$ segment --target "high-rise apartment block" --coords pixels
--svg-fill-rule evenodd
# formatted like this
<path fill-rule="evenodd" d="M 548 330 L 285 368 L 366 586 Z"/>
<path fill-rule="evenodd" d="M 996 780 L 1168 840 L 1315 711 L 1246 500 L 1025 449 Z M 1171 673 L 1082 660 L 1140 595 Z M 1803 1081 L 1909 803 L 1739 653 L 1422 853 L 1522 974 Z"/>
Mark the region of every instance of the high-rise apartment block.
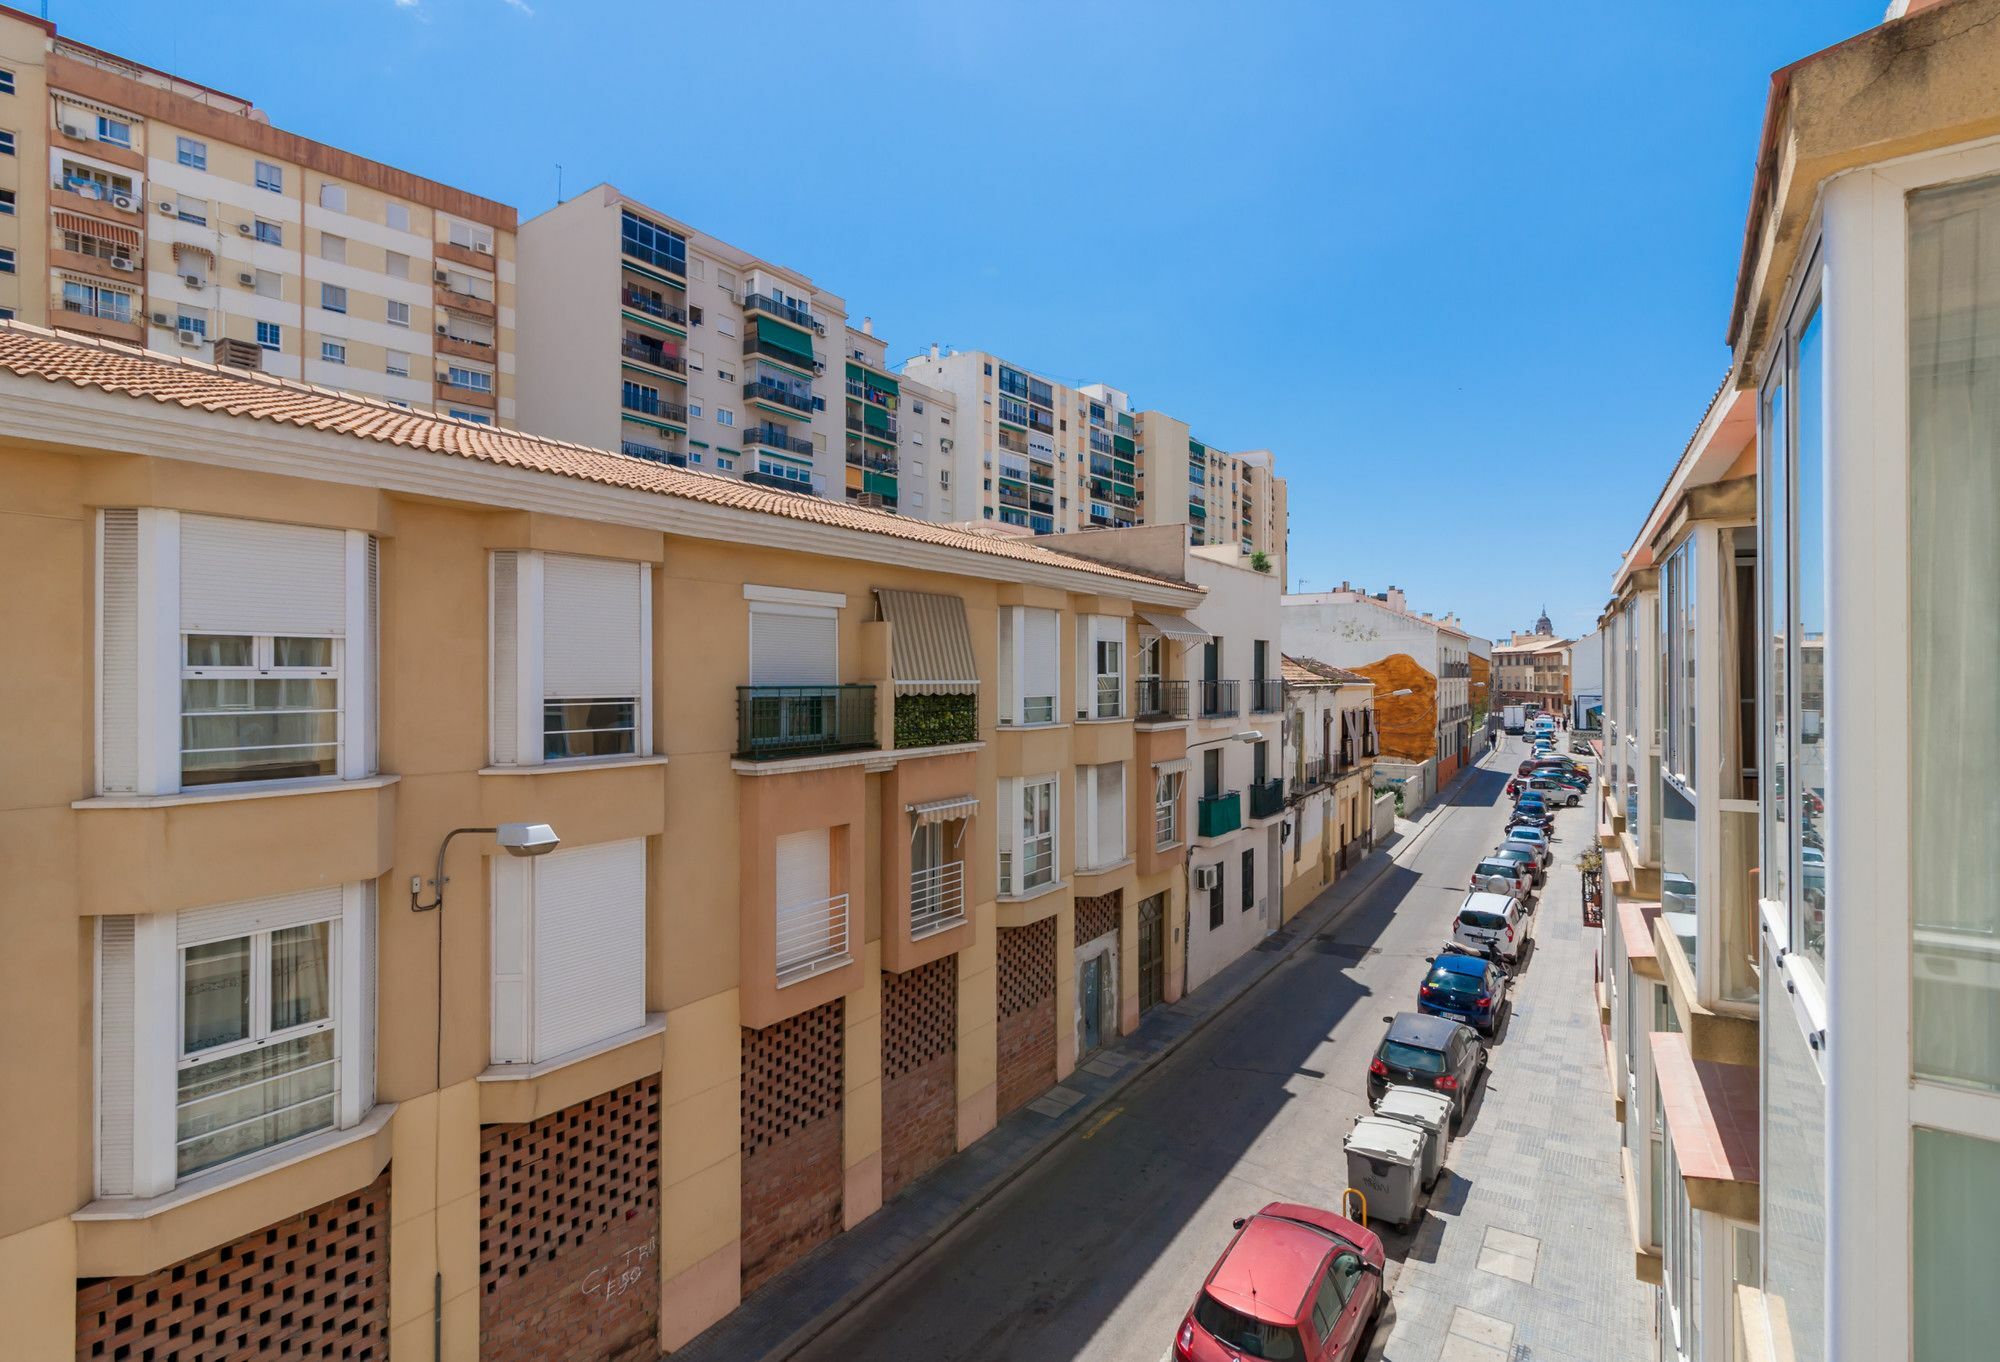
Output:
<path fill-rule="evenodd" d="M 178 354 L 273 373 L 489 423 L 513 421 L 514 311 L 513 208 L 274 127 L 251 102 L 59 37 L 53 25 L 0 8 L 0 314 Z"/>

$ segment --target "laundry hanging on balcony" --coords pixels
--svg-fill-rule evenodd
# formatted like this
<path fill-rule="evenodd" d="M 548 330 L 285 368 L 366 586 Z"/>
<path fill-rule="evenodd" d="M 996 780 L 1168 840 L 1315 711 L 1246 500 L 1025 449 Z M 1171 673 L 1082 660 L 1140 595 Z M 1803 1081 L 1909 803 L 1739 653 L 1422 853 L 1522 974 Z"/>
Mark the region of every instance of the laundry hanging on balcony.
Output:
<path fill-rule="evenodd" d="M 976 694 L 979 683 L 963 600 L 955 596 L 878 588 L 875 592 L 881 619 L 892 625 L 892 675 L 898 694 Z"/>

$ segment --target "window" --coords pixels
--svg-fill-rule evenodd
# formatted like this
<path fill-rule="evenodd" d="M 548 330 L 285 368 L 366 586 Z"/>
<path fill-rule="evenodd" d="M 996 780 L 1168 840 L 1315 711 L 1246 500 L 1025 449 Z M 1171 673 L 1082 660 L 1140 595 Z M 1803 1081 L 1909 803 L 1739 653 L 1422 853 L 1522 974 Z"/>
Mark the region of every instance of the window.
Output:
<path fill-rule="evenodd" d="M 385 354 L 385 373 L 390 376 L 408 378 L 410 373 L 410 355 L 404 352 L 388 351 Z"/>
<path fill-rule="evenodd" d="M 447 367 L 447 383 L 451 386 L 482 393 L 492 392 L 493 376 L 490 372 L 454 365 Z"/>
<path fill-rule="evenodd" d="M 177 139 L 176 155 L 178 164 L 200 170 L 207 169 L 207 148 L 204 142 L 180 135 Z"/>
<path fill-rule="evenodd" d="M 283 192 L 283 171 L 281 167 L 258 159 L 255 163 L 254 174 L 254 185 L 259 189 L 275 192 Z"/>
<path fill-rule="evenodd" d="M 403 203 L 391 201 L 385 205 L 385 224 L 392 229 L 408 231 L 411 223 L 409 207 Z"/>
<path fill-rule="evenodd" d="M 347 208 L 347 193 L 344 187 L 327 181 L 321 185 L 319 193 L 319 205 L 322 209 L 344 213 Z"/>
<path fill-rule="evenodd" d="M 283 245 L 283 233 L 282 224 L 259 218 L 254 220 L 253 231 L 255 240 L 266 244 Z"/>
<path fill-rule="evenodd" d="M 62 292 L 63 308 L 65 312 L 123 322 L 132 321 L 133 295 L 107 287 L 87 285 L 73 280 L 64 280 Z"/>
<path fill-rule="evenodd" d="M 16 91 L 15 74 L 12 70 L 0 69 L 0 94 L 13 95 Z"/>
<path fill-rule="evenodd" d="M 722 408 L 717 408 L 714 413 L 714 419 L 716 424 L 723 427 L 733 427 L 736 423 L 736 416 L 733 410 Z"/>
<path fill-rule="evenodd" d="M 207 315 L 205 310 L 182 306 L 177 309 L 177 315 L 175 324 L 177 331 L 191 334 L 197 337 L 205 337 L 207 333 Z"/>
<path fill-rule="evenodd" d="M 1000 647 L 1000 722 L 1004 724 L 1044 724 L 1056 721 L 1059 657 L 1059 616 L 1054 610 L 1006 605 L 999 611 Z"/>
<path fill-rule="evenodd" d="M 339 642 L 335 638 L 279 635 L 187 633 L 182 637 L 181 786 L 336 775 L 339 755 Z"/>
<path fill-rule="evenodd" d="M 495 765 L 530 765 L 574 759 L 640 755 L 650 752 L 650 573 L 643 564 L 534 551 L 503 551 L 493 554 L 491 566 L 492 753 Z"/>
<path fill-rule="evenodd" d="M 1075 858 L 1079 869 L 1100 869 L 1114 865 L 1126 858 L 1126 818 L 1124 796 L 1124 767 L 1121 762 L 1079 767 L 1076 772 L 1078 839 Z"/>
<path fill-rule="evenodd" d="M 207 200 L 184 195 L 176 195 L 176 214 L 179 221 L 200 226 L 207 226 L 209 205 Z"/>
<path fill-rule="evenodd" d="M 375 907 L 372 883 L 329 886 L 172 914 L 101 918 L 98 933 L 97 1191 L 103 1196 L 152 1196 L 171 1190 L 177 1181 L 309 1134 L 355 1124 L 373 1104 Z M 171 1083 L 172 1101 L 153 1097 Z"/>
<path fill-rule="evenodd" d="M 1254 849 L 1245 849 L 1241 855 L 1241 891 L 1240 910 L 1247 912 L 1256 904 L 1256 865 Z"/>
<path fill-rule="evenodd" d="M 451 245 L 490 255 L 494 250 L 494 233 L 491 227 L 453 218 L 447 220 L 447 240 Z"/>
<path fill-rule="evenodd" d="M 1124 715 L 1124 657 L 1126 621 L 1120 617 L 1092 615 L 1078 618 L 1078 656 L 1081 666 L 1079 681 L 1078 718 L 1111 719 Z"/>
<path fill-rule="evenodd" d="M 389 325 L 407 329 L 410 325 L 411 315 L 409 303 L 395 300 L 386 300 L 385 305 L 385 320 Z"/>
<path fill-rule="evenodd" d="M 492 927 L 491 1055 L 495 1063 L 539 1063 L 636 1029 L 645 1023 L 646 854 L 643 838 L 559 850 L 533 859 L 502 857 L 493 860 Z"/>
<path fill-rule="evenodd" d="M 446 273 L 445 286 L 448 291 L 489 302 L 494 300 L 494 285 L 492 279 L 457 269 L 447 269 Z"/>
<path fill-rule="evenodd" d="M 348 309 L 347 288 L 329 283 L 321 283 L 321 305 L 324 310 L 345 314 Z"/>
<path fill-rule="evenodd" d="M 98 115 L 96 119 L 96 139 L 101 142 L 129 149 L 132 145 L 132 124 L 126 120 L 106 115 Z M 11 145 L 11 134 L 8 134 L 9 141 Z"/>
<path fill-rule="evenodd" d="M 16 270 L 16 258 L 14 248 L 0 248 L 0 274 L 14 274 Z"/>
<path fill-rule="evenodd" d="M 402 252 L 388 251 L 385 256 L 384 272 L 391 278 L 407 279 L 410 277 L 410 256 Z"/>
<path fill-rule="evenodd" d="M 685 276 L 687 266 L 685 239 L 669 229 L 654 224 L 629 211 L 622 213 L 621 242 L 623 253 Z"/>
<path fill-rule="evenodd" d="M 1167 849 L 1181 842 L 1181 798 L 1185 777 L 1183 770 L 1156 770 L 1155 781 L 1154 829 L 1156 849 Z"/>
<path fill-rule="evenodd" d="M 260 269 L 255 272 L 254 290 L 257 295 L 272 298 L 282 297 L 282 276 L 276 272 Z"/>
<path fill-rule="evenodd" d="M 256 339 L 259 346 L 264 349 L 276 352 L 282 349 L 282 327 L 277 323 L 258 321 L 256 325 Z"/>
<path fill-rule="evenodd" d="M 321 359 L 328 364 L 345 365 L 347 356 L 346 346 L 342 343 L 328 340 L 322 342 Z"/>
<path fill-rule="evenodd" d="M 999 892 L 1003 895 L 1027 895 L 1054 886 L 1057 876 L 1056 813 L 1056 779 L 1052 776 L 1028 778 L 1005 778 L 1000 782 L 1002 794 L 1002 820 L 998 831 L 999 857 Z"/>
<path fill-rule="evenodd" d="M 735 459 L 718 455 L 714 461 L 717 468 L 724 471 L 732 471 L 735 466 Z M 699 462 L 699 455 L 694 455 L 695 461 Z"/>
<path fill-rule="evenodd" d="M 452 418 L 479 425 L 487 425 L 493 423 L 490 414 L 472 410 L 450 408 L 447 414 Z"/>
<path fill-rule="evenodd" d="M 345 237 L 329 233 L 322 233 L 320 239 L 320 255 L 323 260 L 336 263 L 345 263 L 347 242 Z"/>
<path fill-rule="evenodd" d="M 1914 1201 L 1911 1207 L 1914 1358 L 1925 1360 L 1974 1356 L 1990 1343 L 1994 1308 L 1989 1274 L 1982 1270 L 2000 1246 L 1992 1212 L 2000 1197 L 2000 1143 L 1960 1133 L 1919 1126 L 1913 1132 Z M 1926 207 L 1921 195 L 1912 202 L 1913 211 Z"/>
<path fill-rule="evenodd" d="M 0 215 L 11 216 L 16 215 L 16 192 L 12 190 L 0 190 Z"/>

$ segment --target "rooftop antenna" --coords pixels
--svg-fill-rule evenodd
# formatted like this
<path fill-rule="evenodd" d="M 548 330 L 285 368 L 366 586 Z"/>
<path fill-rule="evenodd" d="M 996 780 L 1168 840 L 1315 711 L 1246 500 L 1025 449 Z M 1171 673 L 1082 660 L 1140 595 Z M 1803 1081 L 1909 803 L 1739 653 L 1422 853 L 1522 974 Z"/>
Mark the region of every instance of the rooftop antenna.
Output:
<path fill-rule="evenodd" d="M 562 163 L 556 163 L 557 186 L 556 191 L 556 202 L 559 206 L 563 201 L 563 168 Z"/>

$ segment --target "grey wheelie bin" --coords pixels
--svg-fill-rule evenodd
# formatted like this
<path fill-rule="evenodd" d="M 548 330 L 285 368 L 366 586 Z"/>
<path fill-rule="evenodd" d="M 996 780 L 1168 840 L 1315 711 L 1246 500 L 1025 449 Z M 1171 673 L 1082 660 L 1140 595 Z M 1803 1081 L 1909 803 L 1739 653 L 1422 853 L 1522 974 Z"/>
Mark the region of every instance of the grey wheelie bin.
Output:
<path fill-rule="evenodd" d="M 1426 1138 L 1423 1154 L 1422 1185 L 1428 1189 L 1434 1184 L 1444 1164 L 1450 1138 L 1449 1127 L 1452 1111 L 1452 1101 L 1441 1094 L 1404 1086 L 1392 1086 L 1375 1105 L 1376 1116 L 1407 1123 L 1425 1132 Z"/>
<path fill-rule="evenodd" d="M 1349 1185 L 1364 1195 L 1369 1221 L 1384 1221 L 1406 1227 L 1417 1215 L 1426 1136 L 1418 1127 L 1382 1117 L 1371 1116 L 1359 1119 L 1345 1140 Z"/>

